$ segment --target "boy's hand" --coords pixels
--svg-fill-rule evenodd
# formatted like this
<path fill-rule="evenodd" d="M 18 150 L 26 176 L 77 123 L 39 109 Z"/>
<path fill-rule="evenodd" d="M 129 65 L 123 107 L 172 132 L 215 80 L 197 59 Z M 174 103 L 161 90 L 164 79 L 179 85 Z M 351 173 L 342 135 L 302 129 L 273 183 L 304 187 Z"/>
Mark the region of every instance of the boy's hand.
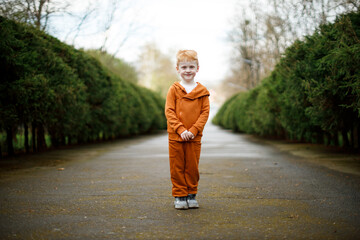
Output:
<path fill-rule="evenodd" d="M 188 141 L 194 138 L 194 135 L 190 132 L 187 130 L 185 130 L 182 134 L 181 132 L 181 137 L 184 141 Z"/>
<path fill-rule="evenodd" d="M 188 132 L 186 129 L 185 131 L 181 133 L 181 137 L 184 141 L 188 141 L 189 139 Z"/>
<path fill-rule="evenodd" d="M 190 139 L 194 139 L 195 135 L 194 137 L 194 134 L 189 131 L 188 132 L 188 133 L 190 137 Z"/>

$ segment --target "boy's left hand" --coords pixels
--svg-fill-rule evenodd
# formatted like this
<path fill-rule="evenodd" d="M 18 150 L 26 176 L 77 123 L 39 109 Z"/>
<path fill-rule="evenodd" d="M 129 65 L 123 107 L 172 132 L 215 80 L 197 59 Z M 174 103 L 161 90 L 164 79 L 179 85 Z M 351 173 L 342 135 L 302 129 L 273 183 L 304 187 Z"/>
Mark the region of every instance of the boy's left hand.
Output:
<path fill-rule="evenodd" d="M 188 132 L 190 139 L 194 139 L 195 135 L 194 137 L 194 134 L 189 131 Z"/>

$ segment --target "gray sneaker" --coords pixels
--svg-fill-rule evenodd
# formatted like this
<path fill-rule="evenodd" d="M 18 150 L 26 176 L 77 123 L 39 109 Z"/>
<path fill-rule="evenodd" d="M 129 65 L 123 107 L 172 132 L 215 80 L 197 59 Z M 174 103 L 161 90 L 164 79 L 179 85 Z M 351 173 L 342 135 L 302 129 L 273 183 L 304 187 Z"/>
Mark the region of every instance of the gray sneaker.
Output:
<path fill-rule="evenodd" d="M 189 208 L 188 205 L 187 201 L 187 197 L 175 197 L 174 206 L 175 204 L 175 209 L 181 210 L 185 210 Z"/>
<path fill-rule="evenodd" d="M 189 194 L 187 198 L 188 209 L 189 208 L 193 208 L 191 209 L 198 208 L 199 208 L 199 205 L 196 199 L 195 200 L 196 194 Z"/>

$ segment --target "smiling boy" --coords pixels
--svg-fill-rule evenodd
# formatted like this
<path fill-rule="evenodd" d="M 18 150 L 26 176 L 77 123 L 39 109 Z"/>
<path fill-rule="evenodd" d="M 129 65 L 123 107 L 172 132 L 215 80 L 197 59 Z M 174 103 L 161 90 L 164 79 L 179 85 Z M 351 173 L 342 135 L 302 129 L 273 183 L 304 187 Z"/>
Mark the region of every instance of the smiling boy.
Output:
<path fill-rule="evenodd" d="M 180 82 L 175 82 L 170 88 L 168 92 L 165 107 L 165 113 L 167 120 L 167 129 L 169 137 L 169 152 L 170 170 L 172 185 L 172 194 L 175 198 L 174 204 L 176 209 L 198 208 L 199 205 L 196 199 L 199 177 L 200 179 L 198 166 L 200 157 L 202 132 L 209 116 L 209 91 L 202 85 L 194 80 L 196 74 L 199 70 L 199 66 L 197 54 L 194 50 L 180 50 L 177 54 L 177 64 L 176 68 L 181 79 Z"/>

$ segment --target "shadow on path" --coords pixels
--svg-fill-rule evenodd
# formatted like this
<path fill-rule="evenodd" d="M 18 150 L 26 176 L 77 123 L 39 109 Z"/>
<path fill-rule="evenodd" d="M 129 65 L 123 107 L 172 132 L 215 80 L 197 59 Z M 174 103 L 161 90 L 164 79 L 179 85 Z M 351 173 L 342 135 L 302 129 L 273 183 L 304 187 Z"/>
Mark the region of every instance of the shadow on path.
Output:
<path fill-rule="evenodd" d="M 2 171 L 0 178 L 0 239 L 7 239 L 360 239 L 360 177 L 335 171 L 310 162 L 303 158 L 285 153 L 269 145 L 254 140 L 250 136 L 228 132 L 208 123 L 204 133 L 202 153 L 200 162 L 199 209 L 180 211 L 174 210 L 169 171 L 167 141 L 166 133 L 89 147 L 59 151 L 54 151 L 35 156 L 41 162 L 51 159 L 52 164 L 45 164 L 14 171 Z"/>

